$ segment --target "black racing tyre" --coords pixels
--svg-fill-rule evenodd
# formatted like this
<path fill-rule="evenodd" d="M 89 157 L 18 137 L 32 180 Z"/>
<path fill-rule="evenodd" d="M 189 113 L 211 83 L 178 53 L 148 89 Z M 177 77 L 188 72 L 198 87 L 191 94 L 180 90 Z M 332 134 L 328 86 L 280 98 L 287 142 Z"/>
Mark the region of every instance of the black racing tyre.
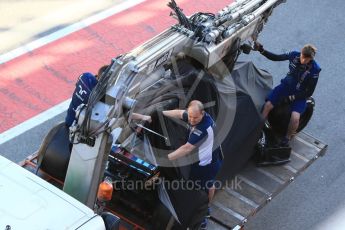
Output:
<path fill-rule="evenodd" d="M 152 218 L 152 229 L 164 229 L 169 230 L 173 228 L 175 221 L 174 217 L 173 217 L 168 209 L 160 202 L 159 201 L 154 211 Z"/>
<path fill-rule="evenodd" d="M 313 114 L 314 109 L 315 105 L 315 101 L 313 97 L 309 97 L 307 100 L 307 106 L 306 110 L 301 116 L 299 126 L 297 130 L 297 133 L 303 130 L 306 126 L 310 120 Z"/>
<path fill-rule="evenodd" d="M 270 125 L 273 132 L 274 132 L 275 136 L 279 138 L 285 136 L 287 132 L 288 125 L 290 120 L 291 113 L 290 112 L 290 106 L 287 104 L 282 104 L 275 106 L 269 114 L 268 117 L 268 121 Z"/>
<path fill-rule="evenodd" d="M 120 229 L 120 218 L 109 212 L 103 212 L 101 215 L 102 218 L 105 224 L 106 230 L 116 230 Z"/>
<path fill-rule="evenodd" d="M 64 181 L 66 174 L 70 157 L 71 151 L 70 153 L 69 131 L 64 122 L 57 125 L 51 129 L 44 139 L 42 143 L 38 152 L 38 157 L 37 172 L 39 168 L 51 176 L 61 181 Z"/>
<path fill-rule="evenodd" d="M 281 137 L 285 135 L 287 131 L 288 126 L 290 119 L 291 114 L 290 109 L 290 105 L 288 104 L 282 104 L 277 106 L 269 113 L 268 120 L 273 131 L 277 137 Z M 305 112 L 301 115 L 300 120 L 299 126 L 297 130 L 297 133 L 303 130 L 306 126 L 310 120 L 313 114 L 315 104 L 315 100 L 311 97 L 310 96 L 307 100 L 307 107 Z"/>
<path fill-rule="evenodd" d="M 169 210 L 161 203 L 159 203 L 155 209 L 153 216 L 153 224 L 152 229 L 156 229 L 175 230 L 182 230 L 186 229 L 186 228 L 180 225 L 171 214 Z M 195 215 L 190 219 L 189 224 L 189 229 L 198 229 L 201 224 L 202 219 L 201 216 L 205 216 L 207 207 L 203 206 L 202 205 L 199 209 L 195 211 Z"/>

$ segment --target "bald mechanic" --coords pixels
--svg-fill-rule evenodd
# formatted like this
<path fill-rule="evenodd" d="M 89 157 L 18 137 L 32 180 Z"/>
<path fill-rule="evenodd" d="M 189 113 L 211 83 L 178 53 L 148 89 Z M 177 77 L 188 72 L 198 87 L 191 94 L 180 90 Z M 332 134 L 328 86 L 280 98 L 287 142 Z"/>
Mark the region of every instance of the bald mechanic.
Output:
<path fill-rule="evenodd" d="M 196 150 L 198 154 L 199 161 L 193 164 L 191 168 L 190 179 L 200 182 L 202 187 L 208 192 L 209 201 L 211 201 L 214 195 L 215 190 L 214 181 L 215 177 L 221 166 L 221 159 L 219 151 L 212 152 L 214 140 L 214 131 L 215 123 L 209 114 L 204 111 L 203 104 L 199 101 L 195 100 L 190 102 L 187 110 L 173 110 L 163 111 L 163 115 L 180 119 L 188 123 L 189 127 L 189 135 L 187 143 L 186 143 L 168 155 L 169 160 L 175 160 L 187 155 Z M 200 228 L 206 228 L 207 223 L 205 220 Z"/>

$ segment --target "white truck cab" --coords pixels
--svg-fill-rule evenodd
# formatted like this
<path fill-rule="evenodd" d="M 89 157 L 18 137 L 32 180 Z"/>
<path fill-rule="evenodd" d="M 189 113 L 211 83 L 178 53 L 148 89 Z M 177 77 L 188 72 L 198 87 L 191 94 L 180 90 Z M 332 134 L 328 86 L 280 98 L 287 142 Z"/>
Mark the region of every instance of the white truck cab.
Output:
<path fill-rule="evenodd" d="M 29 230 L 50 229 L 62 229 L 105 230 L 105 225 L 101 216 L 95 214 L 93 210 L 49 183 L 14 163 L 5 158 L 0 155 L 0 230 L 10 230 L 25 229 Z"/>

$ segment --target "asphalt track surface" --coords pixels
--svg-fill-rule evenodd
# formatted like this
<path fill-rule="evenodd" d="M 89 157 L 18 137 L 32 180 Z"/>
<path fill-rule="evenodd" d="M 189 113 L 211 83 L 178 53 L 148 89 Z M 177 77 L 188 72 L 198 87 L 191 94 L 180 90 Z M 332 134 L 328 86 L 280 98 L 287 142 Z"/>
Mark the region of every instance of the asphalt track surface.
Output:
<path fill-rule="evenodd" d="M 326 155 L 315 163 L 247 223 L 246 229 L 275 229 L 345 229 L 345 225 L 339 222 L 345 218 L 345 154 L 345 134 L 344 130 L 345 120 L 344 68 L 345 36 L 345 21 L 342 16 L 345 11 L 345 2 L 341 0 L 326 1 L 316 0 L 288 0 L 285 4 L 278 7 L 270 18 L 259 39 L 267 50 L 278 52 L 284 52 L 295 49 L 299 49 L 307 42 L 314 43 L 318 47 L 317 60 L 322 68 L 318 85 L 314 95 L 316 106 L 314 116 L 305 131 L 318 138 L 329 145 Z M 60 78 L 62 83 L 54 88 L 56 95 L 65 95 L 60 101 L 55 97 L 49 101 L 27 98 L 20 94 L 16 103 L 7 100 L 3 89 L 15 87 L 16 81 L 10 81 L 21 75 L 18 71 L 7 77 L 6 85 L 1 81 L 1 121 L 3 121 L 3 111 L 8 111 L 9 105 L 18 104 L 11 114 L 16 117 L 0 123 L 1 132 L 16 125 L 27 118 L 22 115 L 14 115 L 18 111 L 22 111 L 26 114 L 32 115 L 31 110 L 42 111 L 68 98 L 73 88 L 74 80 L 81 70 L 95 71 L 98 66 L 117 54 L 127 50 L 155 35 L 174 22 L 167 16 L 169 12 L 162 3 L 154 7 L 154 3 L 159 1 L 149 1 L 140 5 L 142 9 L 137 11 L 134 7 L 112 18 L 107 26 L 116 26 L 129 20 L 134 23 L 137 17 L 138 23 L 123 26 L 119 31 L 134 32 L 134 37 L 124 37 L 122 33 L 118 33 L 117 41 L 121 41 L 125 45 L 112 46 L 100 38 L 100 43 L 107 43 L 112 51 L 98 50 L 99 56 L 88 51 L 87 41 L 85 46 L 64 46 L 63 39 L 54 44 L 47 45 L 51 50 L 63 51 L 65 55 L 80 54 L 82 58 L 77 58 L 71 63 L 66 63 L 62 56 L 57 55 L 59 66 L 44 69 L 45 73 L 53 73 L 57 69 L 64 74 L 50 77 Z M 45 133 L 57 122 L 63 120 L 64 114 L 60 114 L 52 119 L 1 145 L 0 153 L 14 161 L 22 160 L 24 156 L 35 151 L 38 147 Z M 240 60 L 251 60 L 258 66 L 271 72 L 274 76 L 275 85 L 279 83 L 280 78 L 284 76 L 287 71 L 287 62 L 272 62 L 256 53 L 248 55 L 241 55 Z M 214 11 L 223 7 L 222 1 L 204 1 L 196 6 L 192 1 L 185 1 L 181 5 L 189 15 L 194 9 L 208 11 Z M 104 38 L 109 31 L 104 28 L 99 31 L 91 26 L 87 28 L 84 36 L 72 38 L 77 39 L 85 38 L 88 42 L 102 32 Z M 34 89 L 46 98 L 44 90 L 46 86 L 38 85 L 39 80 L 26 79 L 24 89 Z M 22 56 L 13 61 L 17 68 L 11 67 L 7 64 L 0 66 L 0 74 L 3 79 L 4 68 L 12 68 L 16 69 L 23 66 Z M 26 107 L 20 103 L 25 100 L 31 102 L 31 108 Z M 149 16 L 153 11 L 162 13 L 160 17 Z M 37 77 L 35 70 L 29 74 L 33 78 Z M 149 18 L 148 23 L 139 20 L 144 17 Z M 31 58 L 35 58 L 34 53 L 28 53 Z M 52 66 L 51 62 L 45 64 Z M 137 13 L 142 13 L 140 18 Z M 74 50 L 65 47 L 76 48 Z M 47 76 L 41 76 L 44 80 Z"/>

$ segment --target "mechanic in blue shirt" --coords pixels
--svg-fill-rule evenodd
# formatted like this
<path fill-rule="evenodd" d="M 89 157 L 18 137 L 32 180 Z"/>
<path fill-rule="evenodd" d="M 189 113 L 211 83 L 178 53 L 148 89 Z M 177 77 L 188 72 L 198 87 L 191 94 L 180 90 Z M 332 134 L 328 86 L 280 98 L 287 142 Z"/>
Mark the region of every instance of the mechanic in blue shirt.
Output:
<path fill-rule="evenodd" d="M 299 125 L 300 115 L 306 110 L 306 99 L 312 95 L 316 87 L 321 69 L 317 62 L 314 60 L 317 49 L 312 44 L 307 44 L 302 48 L 301 52 L 294 51 L 278 55 L 265 50 L 260 43 L 256 42 L 254 45 L 254 50 L 258 50 L 263 55 L 269 59 L 275 61 L 282 61 L 289 60 L 289 71 L 284 79 L 282 79 L 280 84 L 271 91 L 264 106 L 262 114 L 265 120 L 272 108 L 282 102 L 286 102 L 291 103 L 291 115 L 287 133 L 285 137 L 281 141 L 280 146 L 288 146 L 291 138 L 295 133 Z"/>
<path fill-rule="evenodd" d="M 188 123 L 189 127 L 189 135 L 187 143 L 184 144 L 174 151 L 168 154 L 169 160 L 175 160 L 186 155 L 191 153 L 196 150 L 198 154 L 199 161 L 193 164 L 191 169 L 190 178 L 192 180 L 199 183 L 208 193 L 209 202 L 211 201 L 214 195 L 215 190 L 214 181 L 215 177 L 221 166 L 222 161 L 221 157 L 220 148 L 213 151 L 214 137 L 214 131 L 215 123 L 209 114 L 204 111 L 203 104 L 199 101 L 195 100 L 190 102 L 187 110 L 171 110 L 163 111 L 163 115 L 176 118 L 181 119 Z M 207 222 L 202 222 L 206 226 Z"/>
<path fill-rule="evenodd" d="M 76 110 L 79 105 L 88 103 L 89 95 L 90 97 L 91 92 L 98 82 L 98 79 L 105 70 L 107 69 L 108 65 L 105 65 L 100 68 L 97 75 L 93 75 L 92 73 L 87 72 L 80 75 L 77 82 L 76 83 L 76 87 L 73 93 L 71 102 L 67 111 L 67 115 L 65 119 L 65 123 L 67 127 L 70 127 L 76 119 Z"/>

